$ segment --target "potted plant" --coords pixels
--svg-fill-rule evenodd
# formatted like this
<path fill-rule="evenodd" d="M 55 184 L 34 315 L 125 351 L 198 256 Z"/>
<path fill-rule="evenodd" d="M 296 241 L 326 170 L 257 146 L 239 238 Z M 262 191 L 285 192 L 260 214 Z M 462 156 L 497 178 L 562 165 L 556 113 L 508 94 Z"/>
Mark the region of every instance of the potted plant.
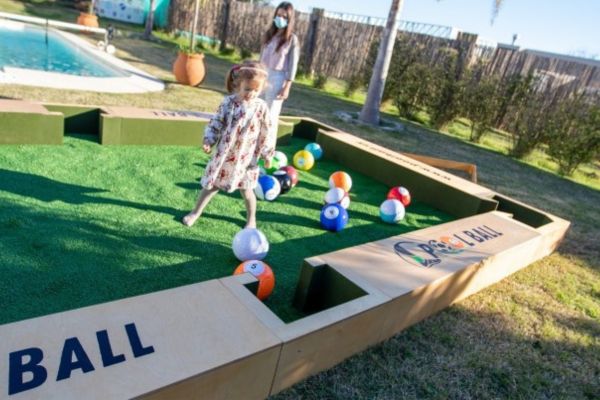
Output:
<path fill-rule="evenodd" d="M 192 86 L 197 86 L 204 80 L 206 73 L 204 62 L 204 54 L 196 50 L 196 28 L 200 4 L 204 4 L 206 0 L 196 0 L 193 24 L 189 45 L 181 45 L 179 48 L 178 55 L 173 65 L 173 72 L 177 81 L 180 83 Z"/>
<path fill-rule="evenodd" d="M 93 27 L 99 27 L 98 20 L 94 10 L 95 4 L 95 0 L 90 0 L 88 7 L 87 12 L 81 12 L 77 20 L 77 23 L 84 26 Z"/>

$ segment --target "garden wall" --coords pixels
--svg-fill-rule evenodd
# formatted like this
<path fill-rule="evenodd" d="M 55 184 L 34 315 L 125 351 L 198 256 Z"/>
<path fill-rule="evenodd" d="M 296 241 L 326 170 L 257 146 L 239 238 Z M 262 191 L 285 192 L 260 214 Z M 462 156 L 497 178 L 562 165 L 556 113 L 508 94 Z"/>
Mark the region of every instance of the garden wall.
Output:
<path fill-rule="evenodd" d="M 477 44 L 477 35 L 457 35 L 455 39 L 442 38 L 426 34 L 410 32 L 411 36 L 434 63 L 439 47 L 453 47 L 465 54 L 463 61 L 467 65 L 486 60 L 489 66 L 486 73 L 503 76 L 518 73 L 525 75 L 531 73 L 543 76 L 548 89 L 561 88 L 565 95 L 580 90 L 595 93 L 600 93 L 600 61 L 591 60 L 531 50 L 521 50 L 515 46 L 500 45 L 496 48 Z M 378 40 L 382 26 L 371 23 L 371 18 L 348 20 L 325 16 L 330 14 L 321 9 L 313 9 L 312 13 L 295 12 L 295 31 L 302 45 L 301 62 L 303 69 L 308 72 L 349 80 L 365 67 L 372 45 Z M 231 0 L 209 0 L 200 12 L 197 29 L 200 34 L 219 39 L 224 43 L 255 52 L 259 52 L 262 37 L 274 13 L 274 7 Z M 172 0 L 169 21 L 169 31 L 190 31 L 193 18 L 194 0 Z"/>

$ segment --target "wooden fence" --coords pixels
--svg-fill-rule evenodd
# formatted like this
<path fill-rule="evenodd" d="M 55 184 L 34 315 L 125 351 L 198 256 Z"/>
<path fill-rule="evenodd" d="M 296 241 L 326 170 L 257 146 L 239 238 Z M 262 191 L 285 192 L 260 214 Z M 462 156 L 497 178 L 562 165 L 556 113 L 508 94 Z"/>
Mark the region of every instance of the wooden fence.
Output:
<path fill-rule="evenodd" d="M 458 32 L 456 39 L 439 37 L 421 33 L 410 32 L 411 42 L 426 54 L 426 58 L 435 63 L 441 48 L 453 47 L 459 51 L 459 62 L 465 66 L 481 61 L 487 62 L 486 75 L 507 76 L 518 73 L 524 75 L 531 73 L 538 76 L 542 90 L 558 90 L 566 94 L 576 91 L 583 91 L 593 94 L 600 94 L 600 62 L 530 50 L 521 50 L 513 46 L 501 45 L 495 48 L 477 44 L 477 35 Z M 366 23 L 362 20 L 327 17 L 332 14 L 320 9 L 314 9 L 311 14 L 299 12 L 295 14 L 295 32 L 302 44 L 301 59 L 301 69 L 312 74 L 320 74 L 342 79 L 349 79 L 363 71 L 368 60 L 371 49 L 381 35 L 381 24 Z M 262 37 L 269 26 L 274 13 L 274 7 L 232 0 L 208 0 L 200 12 L 197 29 L 198 34 L 219 39 L 223 45 L 228 44 L 255 52 L 260 51 Z M 193 18 L 194 0 L 171 0 L 170 7 L 169 30 L 190 31 Z"/>

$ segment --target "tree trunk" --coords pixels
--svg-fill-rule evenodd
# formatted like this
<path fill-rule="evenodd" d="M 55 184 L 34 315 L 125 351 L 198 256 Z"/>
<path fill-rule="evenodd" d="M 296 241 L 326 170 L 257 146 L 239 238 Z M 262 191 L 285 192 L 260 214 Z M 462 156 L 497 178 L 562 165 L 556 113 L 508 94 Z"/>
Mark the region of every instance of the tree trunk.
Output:
<path fill-rule="evenodd" d="M 155 4 L 156 0 L 150 0 L 150 7 L 148 15 L 146 21 L 145 26 L 145 30 L 143 36 L 144 40 L 148 40 L 151 39 L 154 20 L 154 12 Z"/>
<path fill-rule="evenodd" d="M 201 0 L 196 0 L 195 2 L 194 17 L 193 24 L 191 32 L 190 44 L 190 48 L 189 50 L 191 53 L 195 53 L 196 33 L 198 19 L 199 9 L 200 4 Z"/>
<path fill-rule="evenodd" d="M 377 56 L 370 81 L 366 100 L 359 117 L 360 120 L 367 123 L 377 125 L 379 124 L 379 110 L 380 106 L 394 46 L 398 28 L 398 20 L 402 6 L 403 0 L 393 0 L 390 9 L 379 47 Z"/>
<path fill-rule="evenodd" d="M 222 17 L 223 25 L 220 37 L 220 51 L 225 50 L 227 46 L 227 39 L 229 27 L 230 14 L 231 4 L 231 0 L 224 0 L 223 3 L 223 19 Z"/>

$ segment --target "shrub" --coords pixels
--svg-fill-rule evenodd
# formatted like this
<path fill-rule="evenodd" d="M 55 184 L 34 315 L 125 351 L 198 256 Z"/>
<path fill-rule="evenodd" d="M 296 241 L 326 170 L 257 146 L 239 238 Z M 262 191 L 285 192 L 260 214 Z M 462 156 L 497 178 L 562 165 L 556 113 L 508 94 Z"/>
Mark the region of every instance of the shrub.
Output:
<path fill-rule="evenodd" d="M 194 54 L 201 53 L 205 48 L 202 42 L 196 42 L 195 47 L 193 50 L 190 48 L 189 43 L 185 42 L 180 42 L 178 45 L 178 51 L 183 53 L 190 54 Z"/>
<path fill-rule="evenodd" d="M 471 127 L 470 140 L 477 143 L 480 142 L 483 135 L 486 131 L 493 127 L 496 114 L 500 100 L 497 93 L 498 81 L 492 77 L 481 77 L 481 71 L 470 71 L 468 80 L 465 87 L 463 106 L 464 110 L 464 115 L 471 120 Z"/>
<path fill-rule="evenodd" d="M 391 61 L 382 98 L 382 102 L 392 99 L 400 86 L 400 79 L 410 65 L 420 60 L 421 56 L 422 45 L 419 45 L 407 35 L 399 33 L 395 43 Z M 379 41 L 374 41 L 371 46 L 365 65 L 361 73 L 363 81 L 365 85 L 369 85 L 379 46 Z"/>
<path fill-rule="evenodd" d="M 451 48 L 447 48 L 440 51 L 440 60 L 432 70 L 433 74 L 433 94 L 430 105 L 431 123 L 436 129 L 440 129 L 444 127 L 459 115 L 460 107 L 463 94 L 464 83 L 457 78 L 457 60 L 458 54 L 457 50 Z"/>
<path fill-rule="evenodd" d="M 513 105 L 522 103 L 526 100 L 528 93 L 532 92 L 535 86 L 535 80 L 533 76 L 534 75 L 522 76 L 518 74 L 513 74 L 500 81 L 497 89 L 499 102 L 497 112 L 494 118 L 494 127 L 501 129 L 506 128 L 508 124 L 505 122 L 508 112 Z"/>
<path fill-rule="evenodd" d="M 416 112 L 427 105 L 428 99 L 432 97 L 434 76 L 431 69 L 428 65 L 418 62 L 410 65 L 404 72 L 397 83 L 398 83 L 393 93 L 394 102 L 401 116 L 413 119 Z"/>
<path fill-rule="evenodd" d="M 552 101 L 547 98 L 547 95 L 533 92 L 527 95 L 526 101 L 520 103 L 514 113 L 514 120 L 511 132 L 513 142 L 513 146 L 510 151 L 510 155 L 520 159 L 525 157 L 533 151 L 535 147 L 545 141 L 548 133 L 557 122 L 556 106 Z"/>
<path fill-rule="evenodd" d="M 325 86 L 327 82 L 328 78 L 326 75 L 322 74 L 317 74 L 313 82 L 313 87 L 319 89 L 324 89 Z"/>
<path fill-rule="evenodd" d="M 353 74 L 347 82 L 344 94 L 346 97 L 350 97 L 359 89 L 363 86 L 363 82 L 361 74 Z"/>
<path fill-rule="evenodd" d="M 252 54 L 252 51 L 246 48 L 241 48 L 240 51 L 240 56 L 242 60 L 248 59 L 251 58 Z"/>
<path fill-rule="evenodd" d="M 531 74 L 527 76 L 519 78 L 514 77 L 511 83 L 511 95 L 505 118 L 512 122 L 507 128 L 511 131 L 512 139 L 512 147 L 508 154 L 517 158 L 523 158 L 530 154 L 538 144 L 541 144 L 546 139 L 548 130 L 551 129 L 551 125 L 557 122 L 554 117 L 557 115 L 556 110 L 556 103 L 554 99 L 554 94 L 549 92 L 542 93 L 536 92 L 536 80 Z"/>
<path fill-rule="evenodd" d="M 558 115 L 554 118 L 556 122 L 548 133 L 548 153 L 559 165 L 559 173 L 563 175 L 571 175 L 580 164 L 592 161 L 600 154 L 600 105 L 590 103 L 589 99 L 577 96 L 563 102 L 558 109 Z"/>
<path fill-rule="evenodd" d="M 230 47 L 226 47 L 219 50 L 220 54 L 225 56 L 229 56 L 235 53 L 235 49 Z"/>

